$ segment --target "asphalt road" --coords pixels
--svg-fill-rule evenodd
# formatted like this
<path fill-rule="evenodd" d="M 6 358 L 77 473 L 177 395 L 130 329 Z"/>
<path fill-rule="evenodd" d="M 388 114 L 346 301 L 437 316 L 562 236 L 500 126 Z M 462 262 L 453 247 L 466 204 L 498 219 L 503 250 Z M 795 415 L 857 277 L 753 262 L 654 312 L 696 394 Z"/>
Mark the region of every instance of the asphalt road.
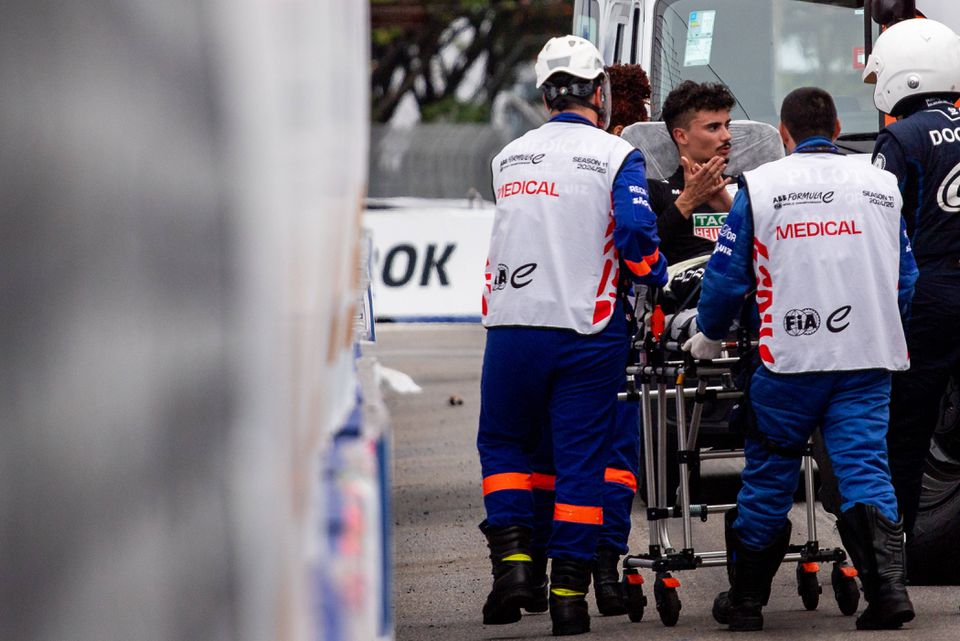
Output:
<path fill-rule="evenodd" d="M 485 331 L 477 325 L 428 325 L 378 324 L 378 343 L 365 348 L 365 353 L 377 356 L 383 366 L 410 376 L 423 389 L 418 393 L 399 393 L 384 382 L 384 395 L 393 426 L 394 589 L 397 641 L 509 639 L 551 639 L 549 614 L 526 615 L 521 622 L 506 626 L 482 626 L 480 611 L 491 582 L 486 545 L 476 525 L 484 518 L 475 436 L 479 409 L 479 382 Z M 716 593 L 727 586 L 723 568 L 702 568 L 678 574 L 682 607 L 678 624 L 670 629 L 661 623 L 652 602 L 653 573 L 643 569 L 650 604 L 641 623 L 631 623 L 627 617 L 603 617 L 596 613 L 591 592 L 592 632 L 580 638 L 631 639 L 731 639 L 731 633 L 714 622 L 709 612 Z M 795 564 L 785 564 L 776 576 L 769 605 L 764 609 L 765 629 L 755 637 L 778 639 L 865 639 L 872 634 L 855 630 L 853 617 L 842 616 L 833 599 L 827 564 L 820 573 L 823 592 L 818 610 L 806 611 L 796 593 Z M 900 631 L 872 633 L 888 639 L 960 640 L 960 587 L 914 586 L 910 591 L 918 617 Z M 704 485 L 711 494 L 703 499 L 712 502 L 733 502 L 738 484 L 738 465 L 733 460 L 704 463 Z M 723 549 L 721 518 L 713 516 L 706 524 L 695 523 L 694 546 L 697 551 Z M 648 544 L 647 522 L 639 500 L 633 512 L 632 551 L 643 552 Z M 816 511 L 819 539 L 824 548 L 840 544 L 831 517 L 818 506 Z M 805 539 L 805 505 L 798 504 L 791 515 L 795 543 Z M 670 529 L 674 541 L 680 540 L 680 524 Z"/>

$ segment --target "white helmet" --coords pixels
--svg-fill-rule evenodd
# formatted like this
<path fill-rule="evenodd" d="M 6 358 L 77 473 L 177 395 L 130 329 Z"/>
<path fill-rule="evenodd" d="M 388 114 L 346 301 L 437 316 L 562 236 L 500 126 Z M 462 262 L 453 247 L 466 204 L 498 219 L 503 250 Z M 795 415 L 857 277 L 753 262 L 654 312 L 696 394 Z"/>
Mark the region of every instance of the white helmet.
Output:
<path fill-rule="evenodd" d="M 584 79 L 591 80 L 604 72 L 604 62 L 597 48 L 589 41 L 577 36 L 570 35 L 551 38 L 544 46 L 538 55 L 535 67 L 537 81 L 536 86 L 540 88 L 552 74 L 562 72 Z"/>
<path fill-rule="evenodd" d="M 605 66 L 601 55 L 597 49 L 589 40 L 572 35 L 550 38 L 538 55 L 535 67 L 536 75 L 536 87 L 541 88 L 554 74 L 563 73 L 586 80 L 594 80 L 603 75 L 601 106 L 598 110 L 599 126 L 605 129 L 609 123 L 609 110 L 608 106 L 612 104 L 610 92 L 609 80 L 605 73 Z M 589 97 L 571 91 L 571 94 L 581 98 Z M 568 93 L 564 90 L 560 93 Z"/>
<path fill-rule="evenodd" d="M 865 83 L 875 84 L 874 101 L 877 108 L 885 113 L 894 115 L 903 100 L 910 97 L 934 94 L 960 94 L 960 37 L 947 26 L 934 20 L 919 18 L 898 22 L 881 33 L 865 66 L 862 77 Z"/>

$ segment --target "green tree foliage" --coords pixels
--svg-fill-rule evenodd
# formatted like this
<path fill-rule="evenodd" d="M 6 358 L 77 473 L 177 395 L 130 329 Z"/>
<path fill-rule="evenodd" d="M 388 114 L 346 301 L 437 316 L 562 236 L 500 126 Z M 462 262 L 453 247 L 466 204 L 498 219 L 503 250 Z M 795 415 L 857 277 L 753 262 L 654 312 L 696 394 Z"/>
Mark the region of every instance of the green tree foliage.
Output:
<path fill-rule="evenodd" d="M 488 119 L 492 103 L 498 92 L 513 82 L 517 63 L 533 59 L 547 38 L 569 32 L 572 24 L 572 0 L 371 0 L 372 33 L 371 72 L 372 102 L 371 116 L 374 122 L 388 122 L 402 98 L 409 93 L 415 96 L 424 120 L 473 121 Z M 458 90 L 474 64 L 482 70 L 482 80 L 469 98 L 458 97 Z"/>

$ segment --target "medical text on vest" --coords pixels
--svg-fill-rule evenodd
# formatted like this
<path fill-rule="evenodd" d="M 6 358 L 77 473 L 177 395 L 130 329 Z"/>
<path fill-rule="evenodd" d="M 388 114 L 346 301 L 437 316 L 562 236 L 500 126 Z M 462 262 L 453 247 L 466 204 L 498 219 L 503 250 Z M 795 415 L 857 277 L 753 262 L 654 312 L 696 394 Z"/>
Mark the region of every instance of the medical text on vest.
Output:
<path fill-rule="evenodd" d="M 528 180 L 526 181 L 514 181 L 503 184 L 497 190 L 496 196 L 498 200 L 512 196 L 521 194 L 532 195 L 543 195 L 551 197 L 560 197 L 555 182 L 542 181 L 538 180 Z"/>
<path fill-rule="evenodd" d="M 782 226 L 777 224 L 776 231 L 776 240 L 783 240 L 797 238 L 808 238 L 820 236 L 858 235 L 863 233 L 858 227 L 855 220 L 846 220 L 834 221 L 809 221 L 790 223 Z"/>

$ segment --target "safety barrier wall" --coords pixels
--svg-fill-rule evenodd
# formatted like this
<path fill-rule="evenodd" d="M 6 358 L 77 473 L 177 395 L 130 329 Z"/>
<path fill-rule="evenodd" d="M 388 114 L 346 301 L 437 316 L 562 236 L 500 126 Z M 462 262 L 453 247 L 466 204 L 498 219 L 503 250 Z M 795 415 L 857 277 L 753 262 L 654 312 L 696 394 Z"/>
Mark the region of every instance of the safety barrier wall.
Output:
<path fill-rule="evenodd" d="M 31 641 L 359 640 L 390 638 L 386 513 L 387 423 L 383 416 L 366 422 L 375 393 L 358 402 L 356 331 L 360 221 L 367 175 L 368 3 L 337 0 L 173 0 L 163 3 L 51 3 L 11 0 L 0 7 L 0 87 L 0 195 L 4 220 L 0 257 L 4 305 L 0 306 L 0 420 L 5 440 L 0 452 L 0 604 L 0 639 Z"/>

